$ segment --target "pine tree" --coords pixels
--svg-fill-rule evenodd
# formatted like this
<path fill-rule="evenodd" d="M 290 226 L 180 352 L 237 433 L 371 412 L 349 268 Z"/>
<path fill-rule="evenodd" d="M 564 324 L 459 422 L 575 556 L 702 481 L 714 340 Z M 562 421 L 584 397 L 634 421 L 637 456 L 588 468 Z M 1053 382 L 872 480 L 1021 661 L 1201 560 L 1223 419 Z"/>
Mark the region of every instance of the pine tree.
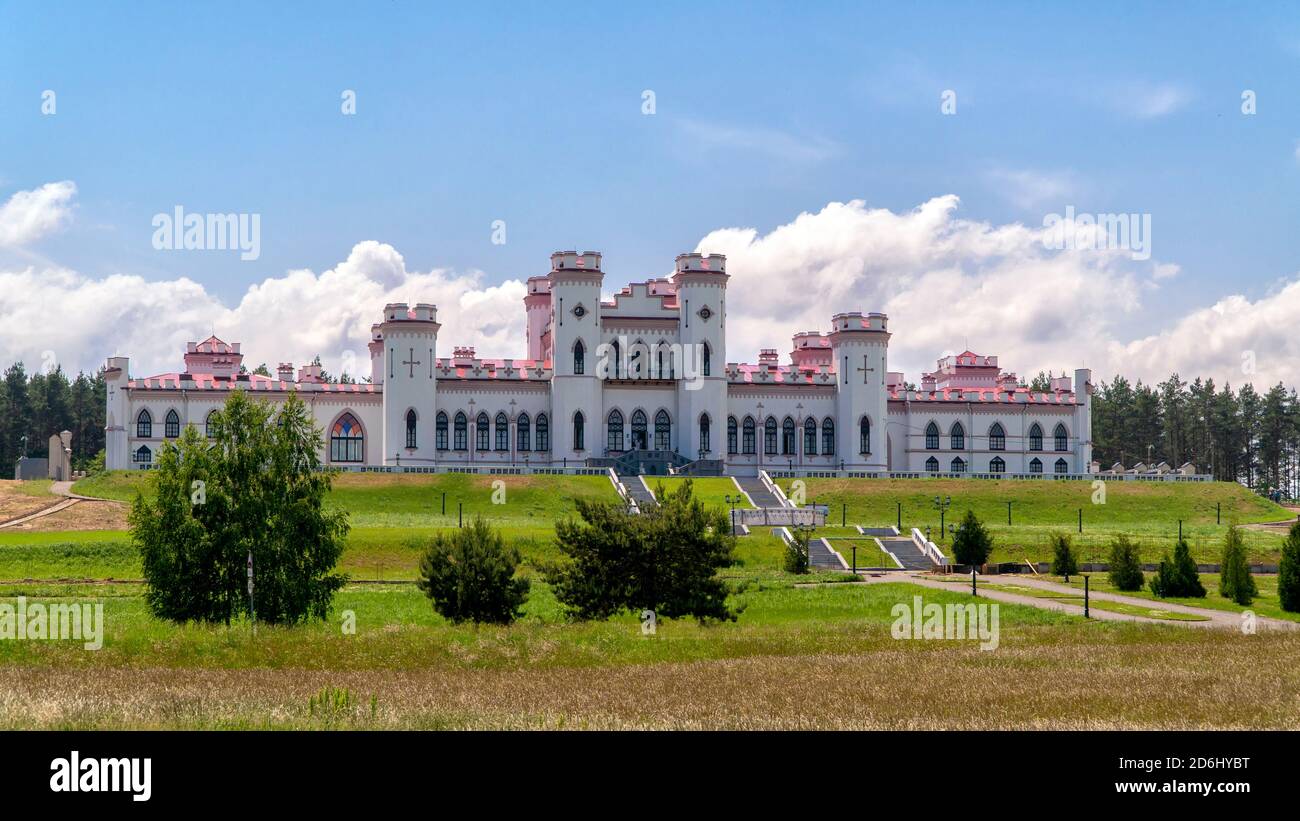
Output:
<path fill-rule="evenodd" d="M 1062 576 L 1068 585 L 1070 575 L 1078 575 L 1077 557 L 1071 547 L 1070 538 L 1065 534 L 1053 533 L 1049 538 L 1053 553 L 1053 560 L 1051 568 L 1051 574 Z"/>
<path fill-rule="evenodd" d="M 1234 525 L 1229 527 L 1225 535 L 1224 547 L 1220 565 L 1220 579 L 1219 590 L 1222 595 L 1243 606 L 1249 606 L 1258 593 L 1257 587 L 1249 568 L 1244 542 L 1238 528 Z"/>
<path fill-rule="evenodd" d="M 1155 577 L 1150 581 L 1150 588 L 1153 594 L 1161 598 L 1176 597 L 1203 598 L 1207 594 L 1200 580 L 1197 566 L 1190 553 L 1190 548 L 1186 540 L 1181 539 L 1176 543 L 1172 560 L 1167 555 L 1160 563 Z"/>
<path fill-rule="evenodd" d="M 954 535 L 952 546 L 955 561 L 959 564 L 979 566 L 986 563 L 993 547 L 993 538 L 972 511 L 968 510 Z"/>
<path fill-rule="evenodd" d="M 1300 520 L 1292 525 L 1282 545 L 1278 579 L 1278 593 L 1282 609 L 1289 612 L 1300 612 Z"/>
<path fill-rule="evenodd" d="M 1145 581 L 1141 566 L 1138 547 L 1124 534 L 1119 534 L 1112 541 L 1109 562 L 1109 576 L 1111 584 L 1117 589 L 1123 591 L 1135 591 L 1141 589 Z"/>
<path fill-rule="evenodd" d="M 499 532 L 495 530 L 481 517 L 475 517 L 468 527 L 449 531 L 439 531 L 427 544 L 419 564 L 417 587 L 431 600 L 436 612 L 455 623 L 470 621 L 481 623 L 507 624 L 517 619 L 527 597 L 530 584 L 526 578 L 515 578 L 521 559 L 518 549 L 507 545 Z"/>

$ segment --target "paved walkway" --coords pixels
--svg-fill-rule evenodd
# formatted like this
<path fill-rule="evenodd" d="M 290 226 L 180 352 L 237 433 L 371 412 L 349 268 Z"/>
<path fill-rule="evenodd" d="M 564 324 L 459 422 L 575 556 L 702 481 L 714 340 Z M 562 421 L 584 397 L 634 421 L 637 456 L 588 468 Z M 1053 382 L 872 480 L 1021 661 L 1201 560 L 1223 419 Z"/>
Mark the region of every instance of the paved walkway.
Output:
<path fill-rule="evenodd" d="M 1205 621 L 1191 621 L 1153 618 L 1090 608 L 1090 616 L 1103 621 L 1130 621 L 1194 627 L 1208 627 L 1239 630 L 1242 624 L 1240 613 L 1169 603 L 1112 593 L 1091 591 L 1090 598 L 1095 601 L 1106 601 L 1150 609 L 1157 609 L 1200 616 Z M 979 596 L 1000 602 L 1020 604 L 1077 615 L 1083 615 L 1082 601 L 1052 599 L 986 588 L 982 584 L 1011 584 L 1078 596 L 1082 595 L 1081 590 L 1041 579 L 1018 576 L 980 576 L 978 582 Z M 952 592 L 969 592 L 969 581 L 943 581 L 923 574 L 907 573 L 891 573 L 865 576 L 865 583 L 905 582 Z M 1280 630 L 1300 630 L 1300 623 L 1257 615 L 1255 624 L 1259 629 Z"/>

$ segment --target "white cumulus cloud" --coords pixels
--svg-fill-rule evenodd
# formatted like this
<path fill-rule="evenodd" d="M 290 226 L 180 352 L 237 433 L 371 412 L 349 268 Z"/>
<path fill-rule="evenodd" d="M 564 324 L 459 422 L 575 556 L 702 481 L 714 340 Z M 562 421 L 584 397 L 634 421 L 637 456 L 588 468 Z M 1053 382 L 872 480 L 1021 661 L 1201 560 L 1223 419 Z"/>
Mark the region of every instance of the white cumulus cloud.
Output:
<path fill-rule="evenodd" d="M 16 192 L 0 206 L 0 248 L 25 246 L 37 241 L 63 227 L 71 219 L 72 201 L 76 193 L 76 186 L 71 180 L 46 184 L 35 190 Z"/>
<path fill-rule="evenodd" d="M 696 250 L 728 255 L 728 361 L 755 361 L 759 348 L 776 347 L 785 354 L 793 332 L 829 329 L 831 315 L 844 310 L 883 311 L 891 318 L 890 366 L 914 381 L 944 353 L 966 348 L 1000 356 L 1002 366 L 1028 377 L 1041 369 L 1092 367 L 1097 380 L 1119 373 L 1152 382 L 1173 372 L 1262 387 L 1281 381 L 1300 386 L 1300 296 L 1300 276 L 1257 299 L 1229 293 L 1208 307 L 1166 322 L 1158 304 L 1160 288 L 1179 273 L 1177 262 L 1136 261 L 1124 250 L 1059 251 L 1046 247 L 1043 227 L 993 223 L 962 217 L 958 196 L 945 194 L 904 212 L 869 207 L 864 201 L 834 202 L 764 233 L 749 227 L 724 227 L 704 235 Z M 129 355 L 136 376 L 179 370 L 184 344 L 213 334 L 243 345 L 247 365 L 305 362 L 319 353 L 329 372 L 368 376 L 370 328 L 387 302 L 433 302 L 440 311 L 439 355 L 448 356 L 455 345 L 474 345 L 483 357 L 526 357 L 524 283 L 516 278 L 493 284 L 482 271 L 412 270 L 393 246 L 370 240 L 357 243 L 346 258 L 327 270 L 294 269 L 250 286 L 235 304 L 227 304 L 189 278 L 154 280 L 127 274 L 95 278 L 64 268 L 33 264 L 0 271 L 0 363 L 58 361 L 69 371 L 96 368 L 109 354 Z M 1127 327 L 1150 327 L 1137 338 Z M 607 280 L 606 290 L 617 290 L 624 283 Z"/>
<path fill-rule="evenodd" d="M 0 273 L 0 361 L 37 363 L 52 357 L 70 371 L 95 368 L 110 354 L 130 355 L 134 376 L 179 370 L 186 342 L 202 340 L 212 332 L 229 342 L 241 342 L 247 367 L 289 361 L 300 364 L 319 354 L 326 369 L 336 375 L 345 369 L 355 377 L 369 376 L 370 325 L 380 318 L 384 304 L 391 302 L 433 302 L 439 307 L 441 355 L 449 355 L 452 344 L 476 345 L 483 355 L 508 354 L 523 346 L 525 284 L 517 280 L 485 286 L 482 272 L 411 271 L 394 247 L 373 241 L 358 242 L 345 261 L 326 271 L 294 270 L 251 286 L 235 307 L 227 306 L 191 279 L 152 281 L 131 274 L 92 279 L 72 271 L 28 268 Z"/>

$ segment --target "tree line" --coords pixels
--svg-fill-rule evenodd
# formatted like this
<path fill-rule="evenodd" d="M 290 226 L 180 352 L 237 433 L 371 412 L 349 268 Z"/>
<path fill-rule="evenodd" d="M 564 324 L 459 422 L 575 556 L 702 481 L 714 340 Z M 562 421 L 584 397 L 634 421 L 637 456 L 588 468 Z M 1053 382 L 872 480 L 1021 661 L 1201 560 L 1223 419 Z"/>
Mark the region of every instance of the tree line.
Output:
<path fill-rule="evenodd" d="M 6 369 L 0 382 L 0 467 L 0 478 L 12 478 L 13 466 L 20 456 L 44 457 L 48 455 L 48 438 L 66 429 L 72 433 L 72 460 L 74 470 L 86 469 L 104 447 L 105 431 L 106 388 L 102 369 L 92 374 L 81 372 L 71 381 L 61 367 L 30 373 L 20 361 Z"/>
<path fill-rule="evenodd" d="M 1105 470 L 1118 461 L 1127 468 L 1140 461 L 1149 465 L 1165 462 L 1176 468 L 1189 461 L 1199 472 L 1212 474 L 1218 480 L 1239 482 L 1259 491 L 1278 489 L 1292 499 L 1300 492 L 1300 407 L 1296 391 L 1278 383 L 1261 395 L 1250 383 L 1235 392 L 1228 383 L 1218 388 L 1212 379 L 1196 379 L 1189 383 L 1175 373 L 1155 386 L 1116 375 L 1110 382 L 1102 382 L 1094 392 L 1092 416 L 1093 457 Z"/>

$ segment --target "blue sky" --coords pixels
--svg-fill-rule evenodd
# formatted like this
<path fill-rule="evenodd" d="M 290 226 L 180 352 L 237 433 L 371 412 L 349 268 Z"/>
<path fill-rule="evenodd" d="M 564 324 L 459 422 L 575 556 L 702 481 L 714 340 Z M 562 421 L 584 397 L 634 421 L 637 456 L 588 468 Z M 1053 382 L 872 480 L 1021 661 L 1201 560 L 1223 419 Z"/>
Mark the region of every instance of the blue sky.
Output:
<path fill-rule="evenodd" d="M 544 272 L 551 249 L 600 248 L 616 281 L 666 273 L 673 256 L 720 227 L 751 227 L 763 234 L 830 203 L 854 200 L 902 214 L 939 195 L 958 195 L 961 219 L 1039 227 L 1045 214 L 1065 209 L 1151 213 L 1154 258 L 1181 268 L 1174 281 L 1127 316 L 1116 334 L 1121 342 L 1152 332 L 1231 293 L 1262 299 L 1300 271 L 1300 14 L 1294 4 L 1092 3 L 531 4 L 459 5 L 401 2 L 362 4 L 0 4 L 0 199 L 62 179 L 76 184 L 75 210 L 61 230 L 0 255 L 10 268 L 36 260 L 94 278 L 127 273 L 152 281 L 190 277 L 225 305 L 234 306 L 251 285 L 296 269 L 330 270 L 364 239 L 392 245 L 412 270 L 480 270 L 484 286 Z M 262 256 L 246 263 L 229 254 L 156 251 L 150 218 L 179 204 L 191 211 L 260 213 Z M 59 112 L 42 117 L 40 94 L 55 89 Z M 944 89 L 957 92 L 957 115 L 939 113 Z M 339 113 L 344 89 L 357 92 L 356 116 Z M 1258 114 L 1240 112 L 1244 89 L 1257 93 Z M 505 219 L 508 242 L 492 245 L 491 224 Z M 656 113 L 642 114 L 642 92 L 655 92 Z"/>

